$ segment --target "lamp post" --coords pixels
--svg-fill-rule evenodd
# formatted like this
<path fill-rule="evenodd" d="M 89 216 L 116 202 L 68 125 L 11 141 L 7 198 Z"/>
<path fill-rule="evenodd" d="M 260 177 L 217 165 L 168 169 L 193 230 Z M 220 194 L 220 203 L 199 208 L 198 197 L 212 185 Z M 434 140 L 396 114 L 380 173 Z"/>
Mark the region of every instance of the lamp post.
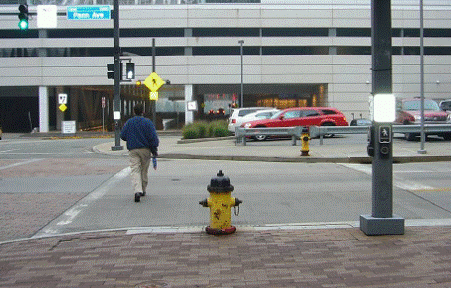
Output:
<path fill-rule="evenodd" d="M 239 40 L 238 42 L 240 45 L 240 49 L 241 67 L 241 73 L 240 90 L 240 107 L 243 107 L 243 46 L 244 40 Z"/>
<path fill-rule="evenodd" d="M 424 53 L 423 30 L 423 0 L 420 0 L 420 8 L 419 6 L 420 12 L 420 100 L 421 98 L 420 106 L 421 128 L 420 133 L 421 139 L 420 150 L 417 152 L 420 154 L 426 154 L 427 152 L 425 149 L 425 135 L 424 126 L 425 122 L 424 115 Z"/>

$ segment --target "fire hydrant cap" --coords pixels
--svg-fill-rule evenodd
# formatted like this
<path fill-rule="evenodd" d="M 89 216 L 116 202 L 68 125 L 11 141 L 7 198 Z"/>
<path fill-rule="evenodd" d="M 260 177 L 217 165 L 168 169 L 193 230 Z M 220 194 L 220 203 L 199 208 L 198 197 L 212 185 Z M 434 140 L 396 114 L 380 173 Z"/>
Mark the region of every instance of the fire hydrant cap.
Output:
<path fill-rule="evenodd" d="M 210 192 L 230 192 L 234 190 L 234 187 L 230 184 L 230 180 L 229 178 L 224 176 L 224 175 L 221 169 L 216 177 L 212 177 L 210 185 L 207 186 L 207 190 Z"/>

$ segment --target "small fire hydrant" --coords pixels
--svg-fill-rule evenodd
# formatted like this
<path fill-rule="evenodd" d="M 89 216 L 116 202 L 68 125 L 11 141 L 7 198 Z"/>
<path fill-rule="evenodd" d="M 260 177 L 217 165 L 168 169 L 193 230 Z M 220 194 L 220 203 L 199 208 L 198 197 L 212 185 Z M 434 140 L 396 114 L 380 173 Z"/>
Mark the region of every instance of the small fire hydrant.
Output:
<path fill-rule="evenodd" d="M 236 227 L 231 226 L 231 208 L 239 206 L 243 201 L 231 196 L 231 192 L 235 189 L 230 183 L 229 177 L 225 177 L 221 169 L 216 177 L 212 178 L 210 185 L 207 186 L 207 189 L 210 193 L 210 197 L 199 202 L 200 205 L 210 208 L 210 226 L 206 227 L 206 233 L 214 235 L 220 235 L 231 234 L 236 231 Z M 236 212 L 235 215 L 239 215 Z"/>
<path fill-rule="evenodd" d="M 310 139 L 309 128 L 307 127 L 303 127 L 301 137 L 301 141 L 302 145 L 301 150 L 301 156 L 309 156 L 309 141 L 311 138 Z"/>

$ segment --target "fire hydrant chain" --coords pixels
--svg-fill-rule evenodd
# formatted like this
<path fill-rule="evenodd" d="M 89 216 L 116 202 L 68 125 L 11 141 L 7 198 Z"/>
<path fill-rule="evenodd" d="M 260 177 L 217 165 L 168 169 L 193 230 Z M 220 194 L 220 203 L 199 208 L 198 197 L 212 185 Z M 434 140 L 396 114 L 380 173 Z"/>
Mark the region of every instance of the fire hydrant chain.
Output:
<path fill-rule="evenodd" d="M 234 206 L 234 215 L 237 216 L 239 215 L 239 206 Z"/>

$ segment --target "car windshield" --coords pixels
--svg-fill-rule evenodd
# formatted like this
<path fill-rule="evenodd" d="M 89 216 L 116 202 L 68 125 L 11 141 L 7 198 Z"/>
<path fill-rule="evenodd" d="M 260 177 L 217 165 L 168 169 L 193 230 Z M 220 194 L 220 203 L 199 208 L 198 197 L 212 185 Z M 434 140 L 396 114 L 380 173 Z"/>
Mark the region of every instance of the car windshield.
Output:
<path fill-rule="evenodd" d="M 284 111 L 280 111 L 278 112 L 271 117 L 270 119 L 275 119 L 279 118 L 279 117 L 283 112 Z"/>
<path fill-rule="evenodd" d="M 412 110 L 420 110 L 421 108 L 421 101 L 419 100 L 413 100 L 409 101 L 404 101 L 403 104 L 403 110 L 411 111 Z M 424 101 L 424 109 L 426 110 L 439 111 L 440 109 L 438 105 L 435 101 L 426 99 Z"/>

